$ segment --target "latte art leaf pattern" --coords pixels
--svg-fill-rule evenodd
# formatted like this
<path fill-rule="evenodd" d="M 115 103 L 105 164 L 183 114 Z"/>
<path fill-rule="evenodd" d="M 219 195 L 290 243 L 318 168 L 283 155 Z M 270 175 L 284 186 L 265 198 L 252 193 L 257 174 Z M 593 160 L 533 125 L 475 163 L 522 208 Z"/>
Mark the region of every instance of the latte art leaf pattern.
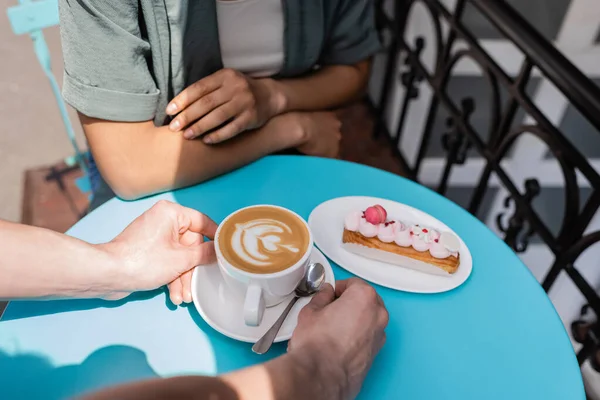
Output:
<path fill-rule="evenodd" d="M 307 253 L 308 249 L 311 244 L 311 237 L 306 222 L 296 215 L 284 209 L 273 206 L 256 206 L 243 209 L 229 216 L 219 227 L 215 240 L 218 244 L 218 252 L 233 267 L 250 273 L 267 274 L 279 272 L 291 267 L 300 262 Z"/>
<path fill-rule="evenodd" d="M 235 230 L 231 238 L 231 246 L 237 255 L 244 261 L 255 266 L 262 267 L 266 267 L 272 265 L 276 260 L 275 255 L 285 252 L 298 253 L 300 250 L 297 243 L 293 243 L 292 239 L 292 230 L 286 223 L 272 219 L 259 219 L 243 223 L 239 223 L 235 225 Z"/>

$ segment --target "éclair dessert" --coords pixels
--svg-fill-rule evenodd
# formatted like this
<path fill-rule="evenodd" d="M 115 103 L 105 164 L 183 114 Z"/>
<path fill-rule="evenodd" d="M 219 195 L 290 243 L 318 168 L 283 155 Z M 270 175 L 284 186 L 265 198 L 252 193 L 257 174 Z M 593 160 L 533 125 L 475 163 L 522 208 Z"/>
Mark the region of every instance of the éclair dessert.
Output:
<path fill-rule="evenodd" d="M 452 232 L 440 232 L 432 228 L 419 224 L 408 223 L 397 219 L 388 219 L 387 212 L 381 205 L 375 205 L 363 211 L 354 211 L 347 215 L 344 222 L 342 244 L 345 249 L 362 256 L 432 274 L 450 276 L 458 270 L 460 263 L 460 241 Z"/>

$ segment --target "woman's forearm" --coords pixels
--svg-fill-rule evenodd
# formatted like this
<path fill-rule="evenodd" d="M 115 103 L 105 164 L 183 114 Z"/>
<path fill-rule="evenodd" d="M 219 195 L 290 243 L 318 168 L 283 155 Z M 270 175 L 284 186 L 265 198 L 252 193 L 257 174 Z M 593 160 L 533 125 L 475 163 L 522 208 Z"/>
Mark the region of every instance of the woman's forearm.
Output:
<path fill-rule="evenodd" d="M 283 122 L 284 116 L 274 118 L 266 125 L 260 129 L 242 134 L 233 139 L 217 145 L 208 145 L 199 140 L 187 140 L 179 133 L 172 133 L 166 126 L 157 128 L 150 121 L 138 123 L 126 123 L 97 120 L 81 116 L 88 141 L 100 170 L 107 182 L 120 197 L 127 199 L 133 199 L 152 194 L 196 184 L 238 168 L 269 154 L 300 145 L 302 138 L 302 131 Z"/>
<path fill-rule="evenodd" d="M 370 59 L 354 65 L 340 65 L 326 66 L 312 74 L 298 78 L 280 80 L 273 83 L 275 95 L 279 103 L 277 108 L 280 113 L 292 111 L 313 111 L 326 110 L 340 107 L 359 98 L 363 95 L 367 84 L 370 71 Z"/>
<path fill-rule="evenodd" d="M 99 246 L 95 246 L 74 238 L 45 229 L 0 221 L 0 290 L 0 299 L 41 298 L 101 297 L 110 291 L 111 284 L 120 279 L 118 270 L 109 255 Z"/>

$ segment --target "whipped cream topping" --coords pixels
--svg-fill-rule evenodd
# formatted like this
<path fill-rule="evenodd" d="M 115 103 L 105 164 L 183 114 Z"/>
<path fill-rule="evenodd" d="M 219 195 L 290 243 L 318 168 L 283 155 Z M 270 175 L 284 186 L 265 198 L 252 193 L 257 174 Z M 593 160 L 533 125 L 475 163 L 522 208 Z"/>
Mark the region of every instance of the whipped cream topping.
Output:
<path fill-rule="evenodd" d="M 376 225 L 368 222 L 360 211 L 355 211 L 348 214 L 345 219 L 344 224 L 345 229 L 349 231 L 357 232 L 366 237 L 376 237 L 383 242 L 388 243 L 393 242 L 399 246 L 404 247 L 408 247 L 412 246 L 416 251 L 422 252 L 429 251 L 433 257 L 441 259 L 451 256 L 457 257 L 460 246 L 460 242 L 456 236 L 449 232 L 443 232 L 441 233 L 434 229 L 417 224 L 408 225 L 398 220 L 387 221 Z"/>
<path fill-rule="evenodd" d="M 359 221 L 359 227 L 358 231 L 364 236 L 369 238 L 377 236 L 378 230 L 378 226 L 370 223 L 366 221 L 366 219 L 361 217 Z"/>
<path fill-rule="evenodd" d="M 360 222 L 361 221 L 362 213 L 358 211 L 356 211 L 347 215 L 345 219 L 345 227 L 347 230 L 355 232 L 358 231 Z"/>
<path fill-rule="evenodd" d="M 386 243 L 390 243 L 394 241 L 396 234 L 396 232 L 395 232 L 392 224 L 380 224 L 383 226 L 379 226 L 377 236 L 379 240 Z"/>
<path fill-rule="evenodd" d="M 232 248 L 242 260 L 254 266 L 261 267 L 272 265 L 276 260 L 273 253 L 279 253 L 283 251 L 298 253 L 300 250 L 296 244 L 282 242 L 283 238 L 288 237 L 285 233 L 291 234 L 292 230 L 286 223 L 272 219 L 259 219 L 244 223 L 236 224 L 234 233 L 232 234 L 231 243 Z"/>

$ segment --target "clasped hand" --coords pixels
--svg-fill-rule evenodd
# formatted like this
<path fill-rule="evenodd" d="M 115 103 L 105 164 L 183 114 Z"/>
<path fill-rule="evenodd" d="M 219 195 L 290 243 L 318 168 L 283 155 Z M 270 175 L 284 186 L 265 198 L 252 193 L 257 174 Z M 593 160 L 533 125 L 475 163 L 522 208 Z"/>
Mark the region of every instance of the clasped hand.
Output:
<path fill-rule="evenodd" d="M 232 69 L 223 69 L 192 84 L 176 96 L 167 107 L 167 114 L 174 117 L 169 126 L 171 131 L 178 132 L 183 131 L 183 136 L 187 139 L 201 138 L 205 143 L 213 145 L 222 143 L 246 131 L 257 129 L 265 126 L 274 135 L 283 135 L 289 137 L 289 147 L 297 149 L 304 154 L 322 157 L 338 157 L 341 137 L 341 122 L 334 112 L 326 111 L 304 112 L 298 111 L 286 112 L 286 98 L 279 82 L 269 78 L 255 79 Z"/>
<path fill-rule="evenodd" d="M 281 97 L 277 95 L 274 85 L 274 81 L 270 79 L 253 79 L 233 69 L 223 69 L 192 84 L 176 96 L 167 107 L 167 114 L 175 116 L 169 126 L 172 131 L 184 130 L 184 138 L 191 139 L 204 135 L 203 142 L 212 144 L 221 142 L 231 138 L 246 130 L 259 128 L 280 111 Z"/>

